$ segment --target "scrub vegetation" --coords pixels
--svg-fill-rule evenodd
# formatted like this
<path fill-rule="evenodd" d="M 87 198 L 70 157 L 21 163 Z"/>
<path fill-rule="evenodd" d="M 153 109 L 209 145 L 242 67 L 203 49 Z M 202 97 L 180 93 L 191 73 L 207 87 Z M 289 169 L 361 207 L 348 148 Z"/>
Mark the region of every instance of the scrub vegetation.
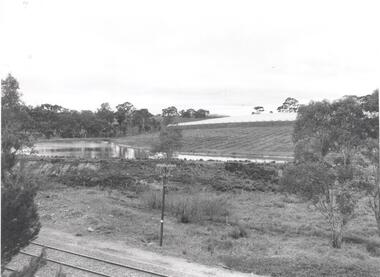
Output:
<path fill-rule="evenodd" d="M 378 262 L 380 250 L 380 241 L 377 236 L 377 223 L 365 197 L 358 202 L 354 217 L 344 232 L 341 249 L 332 248 L 330 242 L 331 237 L 329 224 L 313 204 L 293 194 L 282 192 L 283 188 L 279 183 L 278 172 L 283 170 L 282 166 L 229 163 L 176 162 L 177 168 L 170 178 L 167 193 L 163 248 L 158 247 L 162 183 L 159 174 L 155 169 L 156 161 L 96 161 L 34 158 L 25 163 L 25 168 L 40 180 L 41 187 L 36 199 L 43 226 L 61 230 L 80 236 L 88 236 L 106 240 L 121 240 L 130 245 L 165 254 L 184 257 L 194 261 L 214 265 L 220 264 L 236 270 L 274 276 L 378 276 L 380 269 Z M 73 178 L 86 170 L 88 177 L 92 171 L 95 177 L 82 183 Z M 214 185 L 216 173 L 223 185 Z M 110 184 L 106 182 L 112 175 L 117 175 Z M 261 185 L 252 186 L 252 180 Z M 226 191 L 218 188 L 230 186 Z M 125 178 L 118 179 L 121 172 Z M 88 232 L 89 226 L 94 232 Z"/>

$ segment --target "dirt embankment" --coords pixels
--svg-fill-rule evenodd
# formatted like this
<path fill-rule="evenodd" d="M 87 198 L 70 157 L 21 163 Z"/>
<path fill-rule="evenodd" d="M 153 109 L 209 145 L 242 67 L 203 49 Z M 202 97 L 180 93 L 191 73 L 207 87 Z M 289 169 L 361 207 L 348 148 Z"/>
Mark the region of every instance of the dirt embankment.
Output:
<path fill-rule="evenodd" d="M 101 186 L 115 188 L 135 187 L 144 184 L 157 182 L 161 180 L 160 173 L 156 166 L 164 161 L 152 160 L 124 160 L 118 159 L 98 160 L 63 158 L 31 157 L 25 157 L 21 164 L 25 172 L 31 176 L 38 177 L 44 176 L 50 179 L 55 179 L 67 185 L 74 186 L 80 185 L 87 186 Z M 223 191 L 235 190 L 260 191 L 276 191 L 278 187 L 278 172 L 282 165 L 269 164 L 265 165 L 261 164 L 221 163 L 199 162 L 174 160 L 171 163 L 177 166 L 171 173 L 170 181 L 183 186 L 192 185 L 190 186 L 199 185 L 204 186 L 214 190 Z"/>

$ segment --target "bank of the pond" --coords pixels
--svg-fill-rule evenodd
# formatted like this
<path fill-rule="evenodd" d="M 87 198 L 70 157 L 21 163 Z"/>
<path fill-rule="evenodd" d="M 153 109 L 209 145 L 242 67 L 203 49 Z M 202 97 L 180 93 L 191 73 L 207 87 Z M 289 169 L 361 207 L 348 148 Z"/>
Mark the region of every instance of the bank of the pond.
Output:
<path fill-rule="evenodd" d="M 134 187 L 146 183 L 155 183 L 160 181 L 161 175 L 156 165 L 164 163 L 162 160 L 147 160 L 103 159 L 54 158 L 50 157 L 25 156 L 22 163 L 25 171 L 32 176 L 45 176 L 51 178 L 55 178 L 68 185 L 74 186 L 78 185 L 89 186 L 100 186 L 116 188 Z M 238 190 L 257 191 L 276 191 L 278 187 L 279 172 L 283 166 L 278 164 L 267 164 L 245 163 L 229 162 L 225 163 L 217 162 L 207 162 L 193 161 L 173 160 L 169 162 L 177 167 L 171 173 L 170 181 L 175 184 L 179 184 L 185 186 L 203 186 L 210 189 L 220 191 Z"/>

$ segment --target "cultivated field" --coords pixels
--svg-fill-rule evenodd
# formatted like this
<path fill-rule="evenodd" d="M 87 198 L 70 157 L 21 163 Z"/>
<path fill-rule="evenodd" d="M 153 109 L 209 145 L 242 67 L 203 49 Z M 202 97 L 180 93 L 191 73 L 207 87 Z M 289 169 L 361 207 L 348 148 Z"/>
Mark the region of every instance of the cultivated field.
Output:
<path fill-rule="evenodd" d="M 192 120 L 191 122 L 181 121 L 183 122 L 179 122 L 178 126 L 193 126 L 221 124 L 232 124 L 249 123 L 253 123 L 262 122 L 262 123 L 294 121 L 297 115 L 296 113 L 265 113 L 261 114 L 258 114 L 238 116 L 231 116 L 216 118 L 208 118 L 201 121 L 196 121 Z"/>
<path fill-rule="evenodd" d="M 293 127 L 291 123 L 285 124 L 279 124 L 267 123 L 256 126 L 243 126 L 236 124 L 233 126 L 220 126 L 214 125 L 213 128 L 201 128 L 194 126 L 190 129 L 183 129 L 183 146 L 180 152 L 186 152 L 203 153 L 213 155 L 247 157 L 259 157 L 263 155 L 286 156 L 293 156 L 293 146 L 291 138 Z M 149 148 L 157 142 L 158 138 L 158 134 L 144 134 L 142 135 L 113 139 L 112 140 L 126 145 Z"/>

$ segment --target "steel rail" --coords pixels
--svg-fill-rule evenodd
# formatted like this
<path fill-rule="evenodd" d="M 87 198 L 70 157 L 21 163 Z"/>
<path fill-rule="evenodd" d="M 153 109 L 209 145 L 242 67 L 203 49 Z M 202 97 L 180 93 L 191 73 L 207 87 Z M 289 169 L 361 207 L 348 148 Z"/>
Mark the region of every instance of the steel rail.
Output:
<path fill-rule="evenodd" d="M 47 258 L 45 258 L 43 259 L 49 262 L 52 262 L 60 265 L 72 268 L 86 272 L 101 276 L 106 277 L 113 277 L 113 276 L 105 274 L 88 269 L 73 265 L 62 262 L 55 260 Z M 36 255 L 22 251 L 18 252 L 20 253 L 29 256 L 34 257 L 38 257 L 40 256 Z"/>
<path fill-rule="evenodd" d="M 15 272 L 18 270 L 10 268 L 5 266 L 4 268 L 3 266 L 4 270 L 6 270 L 11 272 Z M 40 277 L 38 275 L 34 275 L 34 277 Z"/>
<path fill-rule="evenodd" d="M 74 255 L 85 258 L 90 259 L 101 262 L 129 269 L 149 274 L 156 276 L 163 277 L 170 277 L 167 275 L 148 270 L 132 266 L 119 263 L 107 260 L 102 259 L 95 257 L 82 254 L 63 249 L 46 245 L 41 244 L 36 242 L 31 242 L 30 244 L 49 249 L 69 254 Z"/>

